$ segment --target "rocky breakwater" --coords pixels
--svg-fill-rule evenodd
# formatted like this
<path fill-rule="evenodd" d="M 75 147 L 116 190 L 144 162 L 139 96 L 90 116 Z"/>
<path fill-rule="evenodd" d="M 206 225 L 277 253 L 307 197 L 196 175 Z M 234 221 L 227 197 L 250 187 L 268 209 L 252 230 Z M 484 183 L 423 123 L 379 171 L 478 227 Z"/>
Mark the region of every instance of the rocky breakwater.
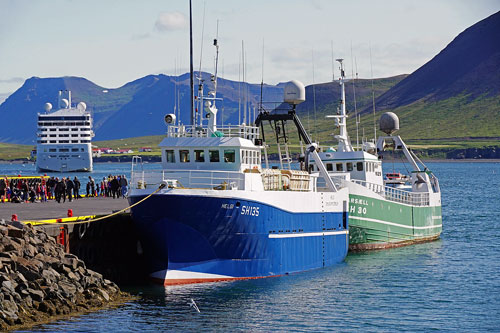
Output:
<path fill-rule="evenodd" d="M 44 232 L 29 225 L 15 224 L 5 224 L 0 222 L 0 329 L 3 330 L 45 322 L 67 315 L 88 312 L 111 304 L 115 304 L 130 299 L 129 295 L 120 291 L 116 284 L 103 278 L 102 275 L 86 268 L 85 263 L 74 255 L 65 253 L 64 248 Z"/>

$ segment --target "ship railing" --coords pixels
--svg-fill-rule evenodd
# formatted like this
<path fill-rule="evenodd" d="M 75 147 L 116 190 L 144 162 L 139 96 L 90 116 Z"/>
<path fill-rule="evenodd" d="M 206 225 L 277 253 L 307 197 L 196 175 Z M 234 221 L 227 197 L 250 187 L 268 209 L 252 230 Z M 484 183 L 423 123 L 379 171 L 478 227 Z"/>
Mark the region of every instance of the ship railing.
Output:
<path fill-rule="evenodd" d="M 352 179 L 351 181 L 369 189 L 378 194 L 382 196 L 387 200 L 415 206 L 427 206 L 430 204 L 429 193 L 427 192 L 413 192 L 382 185 L 359 180 Z"/>
<path fill-rule="evenodd" d="M 259 138 L 259 127 L 248 125 L 243 124 L 241 125 L 225 125 L 217 126 L 217 130 L 213 131 L 207 126 L 181 125 L 172 125 L 168 126 L 167 131 L 167 137 L 238 137 L 248 139 L 253 141 L 254 139 Z"/>
<path fill-rule="evenodd" d="M 161 184 L 165 184 L 170 188 L 195 188 L 206 189 L 227 190 L 244 189 L 244 175 L 239 172 L 233 171 L 191 170 L 159 170 L 157 171 L 145 171 L 133 172 L 131 176 L 131 183 L 135 188 L 140 189 L 157 188 Z"/>

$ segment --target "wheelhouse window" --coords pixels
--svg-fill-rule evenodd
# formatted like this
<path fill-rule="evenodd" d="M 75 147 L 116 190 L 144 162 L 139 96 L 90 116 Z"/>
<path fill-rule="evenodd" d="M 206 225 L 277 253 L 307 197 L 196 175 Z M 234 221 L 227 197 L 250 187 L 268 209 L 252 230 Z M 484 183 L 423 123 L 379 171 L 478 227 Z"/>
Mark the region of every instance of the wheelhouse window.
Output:
<path fill-rule="evenodd" d="M 357 161 L 356 166 L 357 171 L 363 171 L 363 162 L 358 162 Z"/>
<path fill-rule="evenodd" d="M 353 164 L 352 162 L 348 162 L 347 164 L 346 162 L 347 171 L 353 171 Z"/>
<path fill-rule="evenodd" d="M 204 151 L 205 150 L 194 150 L 195 156 L 195 162 L 205 162 Z"/>
<path fill-rule="evenodd" d="M 235 150 L 233 149 L 229 149 L 231 150 L 224 150 L 224 161 L 227 163 L 234 163 L 235 161 Z"/>
<path fill-rule="evenodd" d="M 186 163 L 190 162 L 189 150 L 179 150 L 179 155 L 181 164 L 182 163 Z"/>
<path fill-rule="evenodd" d="M 331 163 L 327 163 L 326 166 L 327 171 L 333 171 L 333 164 Z"/>
<path fill-rule="evenodd" d="M 336 166 L 336 171 L 343 171 L 343 164 L 341 163 L 337 163 Z"/>
<path fill-rule="evenodd" d="M 220 162 L 219 151 L 217 150 L 209 150 L 209 158 L 210 162 Z"/>
<path fill-rule="evenodd" d="M 165 151 L 166 153 L 166 159 L 167 163 L 175 163 L 175 157 L 174 150 L 167 150 Z"/>

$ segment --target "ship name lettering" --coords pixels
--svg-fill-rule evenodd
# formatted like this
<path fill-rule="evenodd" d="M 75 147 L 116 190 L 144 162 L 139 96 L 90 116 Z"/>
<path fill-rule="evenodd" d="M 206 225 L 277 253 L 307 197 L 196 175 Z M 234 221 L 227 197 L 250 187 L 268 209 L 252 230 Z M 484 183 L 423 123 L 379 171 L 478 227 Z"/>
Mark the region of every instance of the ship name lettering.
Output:
<path fill-rule="evenodd" d="M 349 213 L 351 213 L 359 215 L 366 215 L 367 211 L 367 209 L 368 208 L 359 206 L 351 205 L 350 204 Z"/>
<path fill-rule="evenodd" d="M 234 208 L 234 204 L 224 203 L 221 206 L 222 209 L 232 209 Z"/>
<path fill-rule="evenodd" d="M 244 215 L 255 216 L 259 216 L 259 209 L 260 207 L 249 206 L 245 206 L 243 205 L 241 209 L 241 214 Z"/>
<path fill-rule="evenodd" d="M 356 204 L 367 206 L 368 206 L 368 201 L 364 199 L 352 198 L 350 198 L 350 202 Z"/>

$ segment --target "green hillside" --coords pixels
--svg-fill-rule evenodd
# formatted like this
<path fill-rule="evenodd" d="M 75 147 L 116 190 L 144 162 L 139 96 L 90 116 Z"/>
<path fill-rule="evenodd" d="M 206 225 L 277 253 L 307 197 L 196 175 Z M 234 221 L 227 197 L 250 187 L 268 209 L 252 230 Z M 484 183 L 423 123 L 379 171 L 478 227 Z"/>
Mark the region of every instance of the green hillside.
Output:
<path fill-rule="evenodd" d="M 33 147 L 32 145 L 10 144 L 4 143 L 0 143 L 0 160 L 16 160 L 25 159 L 25 160 L 29 159 L 31 151 L 32 151 Z"/>
<path fill-rule="evenodd" d="M 135 151 L 133 152 L 138 152 L 138 149 L 142 147 L 150 147 L 154 151 L 160 152 L 158 145 L 165 136 L 163 135 L 157 135 L 155 136 L 148 136 L 132 138 L 120 139 L 115 140 L 95 141 L 92 142 L 92 145 L 97 148 L 102 148 L 106 147 L 114 149 L 131 149 Z"/>

